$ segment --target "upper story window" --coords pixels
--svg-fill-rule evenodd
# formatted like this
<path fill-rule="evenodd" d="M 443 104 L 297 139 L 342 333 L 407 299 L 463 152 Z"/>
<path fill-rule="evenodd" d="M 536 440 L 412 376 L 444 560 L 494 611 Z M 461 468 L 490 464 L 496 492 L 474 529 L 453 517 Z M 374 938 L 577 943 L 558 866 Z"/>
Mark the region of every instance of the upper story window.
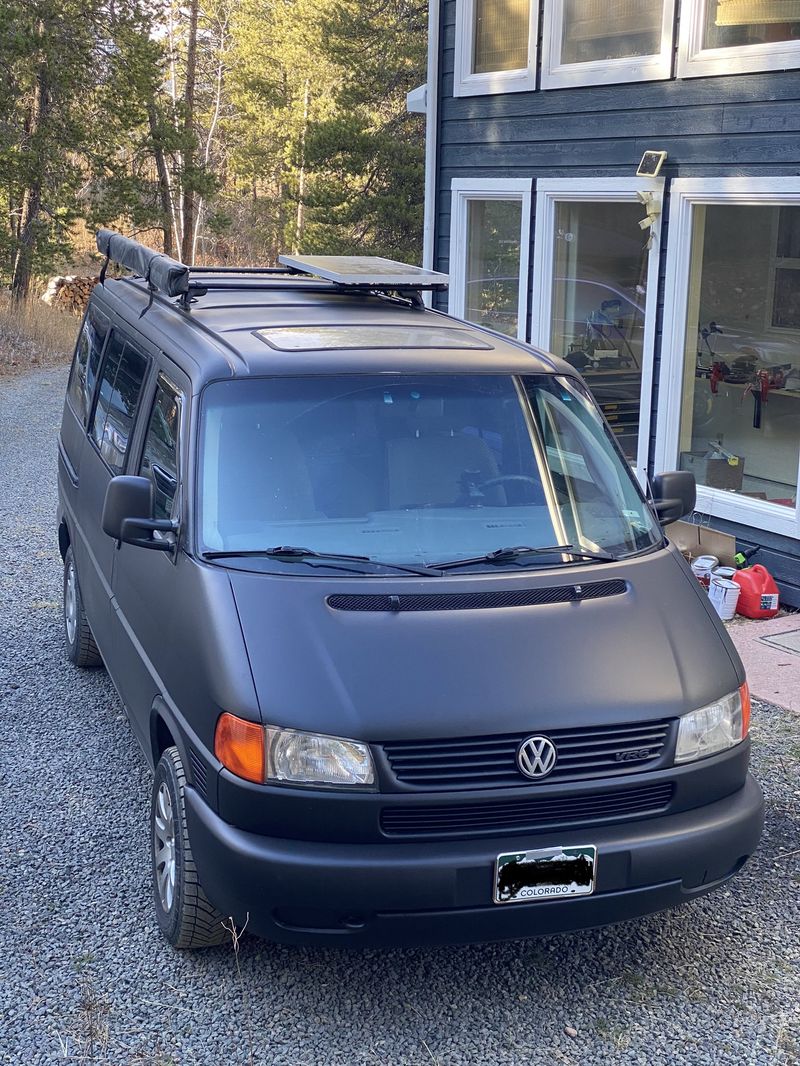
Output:
<path fill-rule="evenodd" d="M 685 6 L 682 16 L 678 71 L 680 77 L 704 76 L 800 67 L 800 2 L 796 0 L 693 0 Z"/>
<path fill-rule="evenodd" d="M 541 84 L 543 89 L 583 85 L 629 82 L 669 78 L 671 71 L 672 31 L 675 0 L 549 0 L 544 10 L 542 73 Z"/>
<path fill-rule="evenodd" d="M 536 45 L 538 4 L 535 0 L 457 0 L 456 15 L 456 41 L 454 79 L 454 96 L 461 96 L 531 90 L 535 88 Z"/>

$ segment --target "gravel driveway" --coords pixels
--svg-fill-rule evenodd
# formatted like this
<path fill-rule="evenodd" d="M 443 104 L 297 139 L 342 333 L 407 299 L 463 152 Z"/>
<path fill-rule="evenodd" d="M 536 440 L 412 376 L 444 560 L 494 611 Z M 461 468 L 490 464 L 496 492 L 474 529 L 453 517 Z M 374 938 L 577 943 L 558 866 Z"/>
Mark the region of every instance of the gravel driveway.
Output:
<path fill-rule="evenodd" d="M 800 721 L 764 704 L 754 709 L 755 768 L 767 794 L 767 829 L 760 853 L 729 888 L 674 912 L 596 932 L 491 946 L 356 953 L 283 948 L 244 938 L 238 960 L 231 946 L 192 955 L 177 955 L 159 939 L 149 900 L 148 833 L 149 774 L 106 673 L 75 671 L 62 655 L 60 562 L 55 537 L 56 443 L 66 372 L 52 369 L 0 384 L 0 635 L 0 830 L 0 1063 L 224 1064 L 513 1063 L 559 1064 L 648 1063 L 782 1064 L 800 1062 L 800 778 Z"/>

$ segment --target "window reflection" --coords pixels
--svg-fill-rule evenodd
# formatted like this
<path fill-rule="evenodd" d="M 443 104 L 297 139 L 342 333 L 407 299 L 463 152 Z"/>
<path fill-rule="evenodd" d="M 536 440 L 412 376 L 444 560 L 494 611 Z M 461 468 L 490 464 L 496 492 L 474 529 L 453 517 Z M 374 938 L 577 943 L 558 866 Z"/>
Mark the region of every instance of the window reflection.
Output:
<path fill-rule="evenodd" d="M 791 0 L 720 0 L 707 0 L 704 40 L 704 48 L 732 47 L 800 40 L 800 5 Z"/>
<path fill-rule="evenodd" d="M 701 205 L 696 208 L 689 290 L 680 445 L 681 468 L 693 470 L 700 484 L 789 507 L 795 507 L 800 453 L 800 284 L 800 206 Z"/>
<path fill-rule="evenodd" d="M 662 28 L 663 0 L 564 0 L 563 16 L 562 63 L 568 64 L 653 55 L 660 53 Z"/>
<path fill-rule="evenodd" d="M 475 0 L 475 10 L 473 74 L 524 69 L 528 62 L 528 51 L 530 0 Z"/>
<path fill-rule="evenodd" d="M 98 446 L 101 455 L 111 468 L 114 474 L 122 473 L 130 435 L 146 368 L 146 358 L 115 335 L 111 337 L 104 362 L 92 429 L 92 436 Z"/>
<path fill-rule="evenodd" d="M 146 436 L 141 465 L 140 474 L 151 479 L 153 485 L 154 517 L 160 519 L 170 518 L 178 482 L 177 458 L 180 409 L 178 396 L 164 379 L 160 377 Z"/>
<path fill-rule="evenodd" d="M 554 262 L 551 321 L 551 350 L 580 370 L 604 412 L 625 455 L 631 462 L 637 458 L 640 410 L 648 256 L 647 239 L 639 225 L 643 209 L 636 203 L 563 202 L 556 204 Z"/>
<path fill-rule="evenodd" d="M 520 243 L 522 204 L 520 200 L 469 200 L 468 204 L 466 288 L 464 318 L 511 336 L 517 336 L 519 321 Z"/>

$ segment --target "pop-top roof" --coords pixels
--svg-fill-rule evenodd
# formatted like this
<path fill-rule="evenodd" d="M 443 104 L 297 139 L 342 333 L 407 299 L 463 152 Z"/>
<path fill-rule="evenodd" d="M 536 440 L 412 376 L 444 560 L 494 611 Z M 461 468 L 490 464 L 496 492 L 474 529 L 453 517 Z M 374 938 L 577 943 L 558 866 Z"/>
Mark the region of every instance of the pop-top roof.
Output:
<path fill-rule="evenodd" d="M 303 273 L 311 274 L 338 284 L 352 286 L 362 286 L 372 288 L 436 289 L 448 287 L 448 275 L 376 256 L 293 256 L 281 255 L 277 258 L 281 264 Z"/>

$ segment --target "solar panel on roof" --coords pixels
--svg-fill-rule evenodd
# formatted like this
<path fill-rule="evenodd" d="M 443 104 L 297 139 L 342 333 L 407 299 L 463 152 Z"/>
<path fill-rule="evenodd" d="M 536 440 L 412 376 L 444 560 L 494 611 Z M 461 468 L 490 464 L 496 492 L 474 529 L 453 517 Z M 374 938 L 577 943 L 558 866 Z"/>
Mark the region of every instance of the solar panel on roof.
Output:
<path fill-rule="evenodd" d="M 401 288 L 405 289 L 444 288 L 448 283 L 448 275 L 376 256 L 295 256 L 279 255 L 279 262 L 283 265 L 342 285 L 359 286 L 374 288 Z"/>

